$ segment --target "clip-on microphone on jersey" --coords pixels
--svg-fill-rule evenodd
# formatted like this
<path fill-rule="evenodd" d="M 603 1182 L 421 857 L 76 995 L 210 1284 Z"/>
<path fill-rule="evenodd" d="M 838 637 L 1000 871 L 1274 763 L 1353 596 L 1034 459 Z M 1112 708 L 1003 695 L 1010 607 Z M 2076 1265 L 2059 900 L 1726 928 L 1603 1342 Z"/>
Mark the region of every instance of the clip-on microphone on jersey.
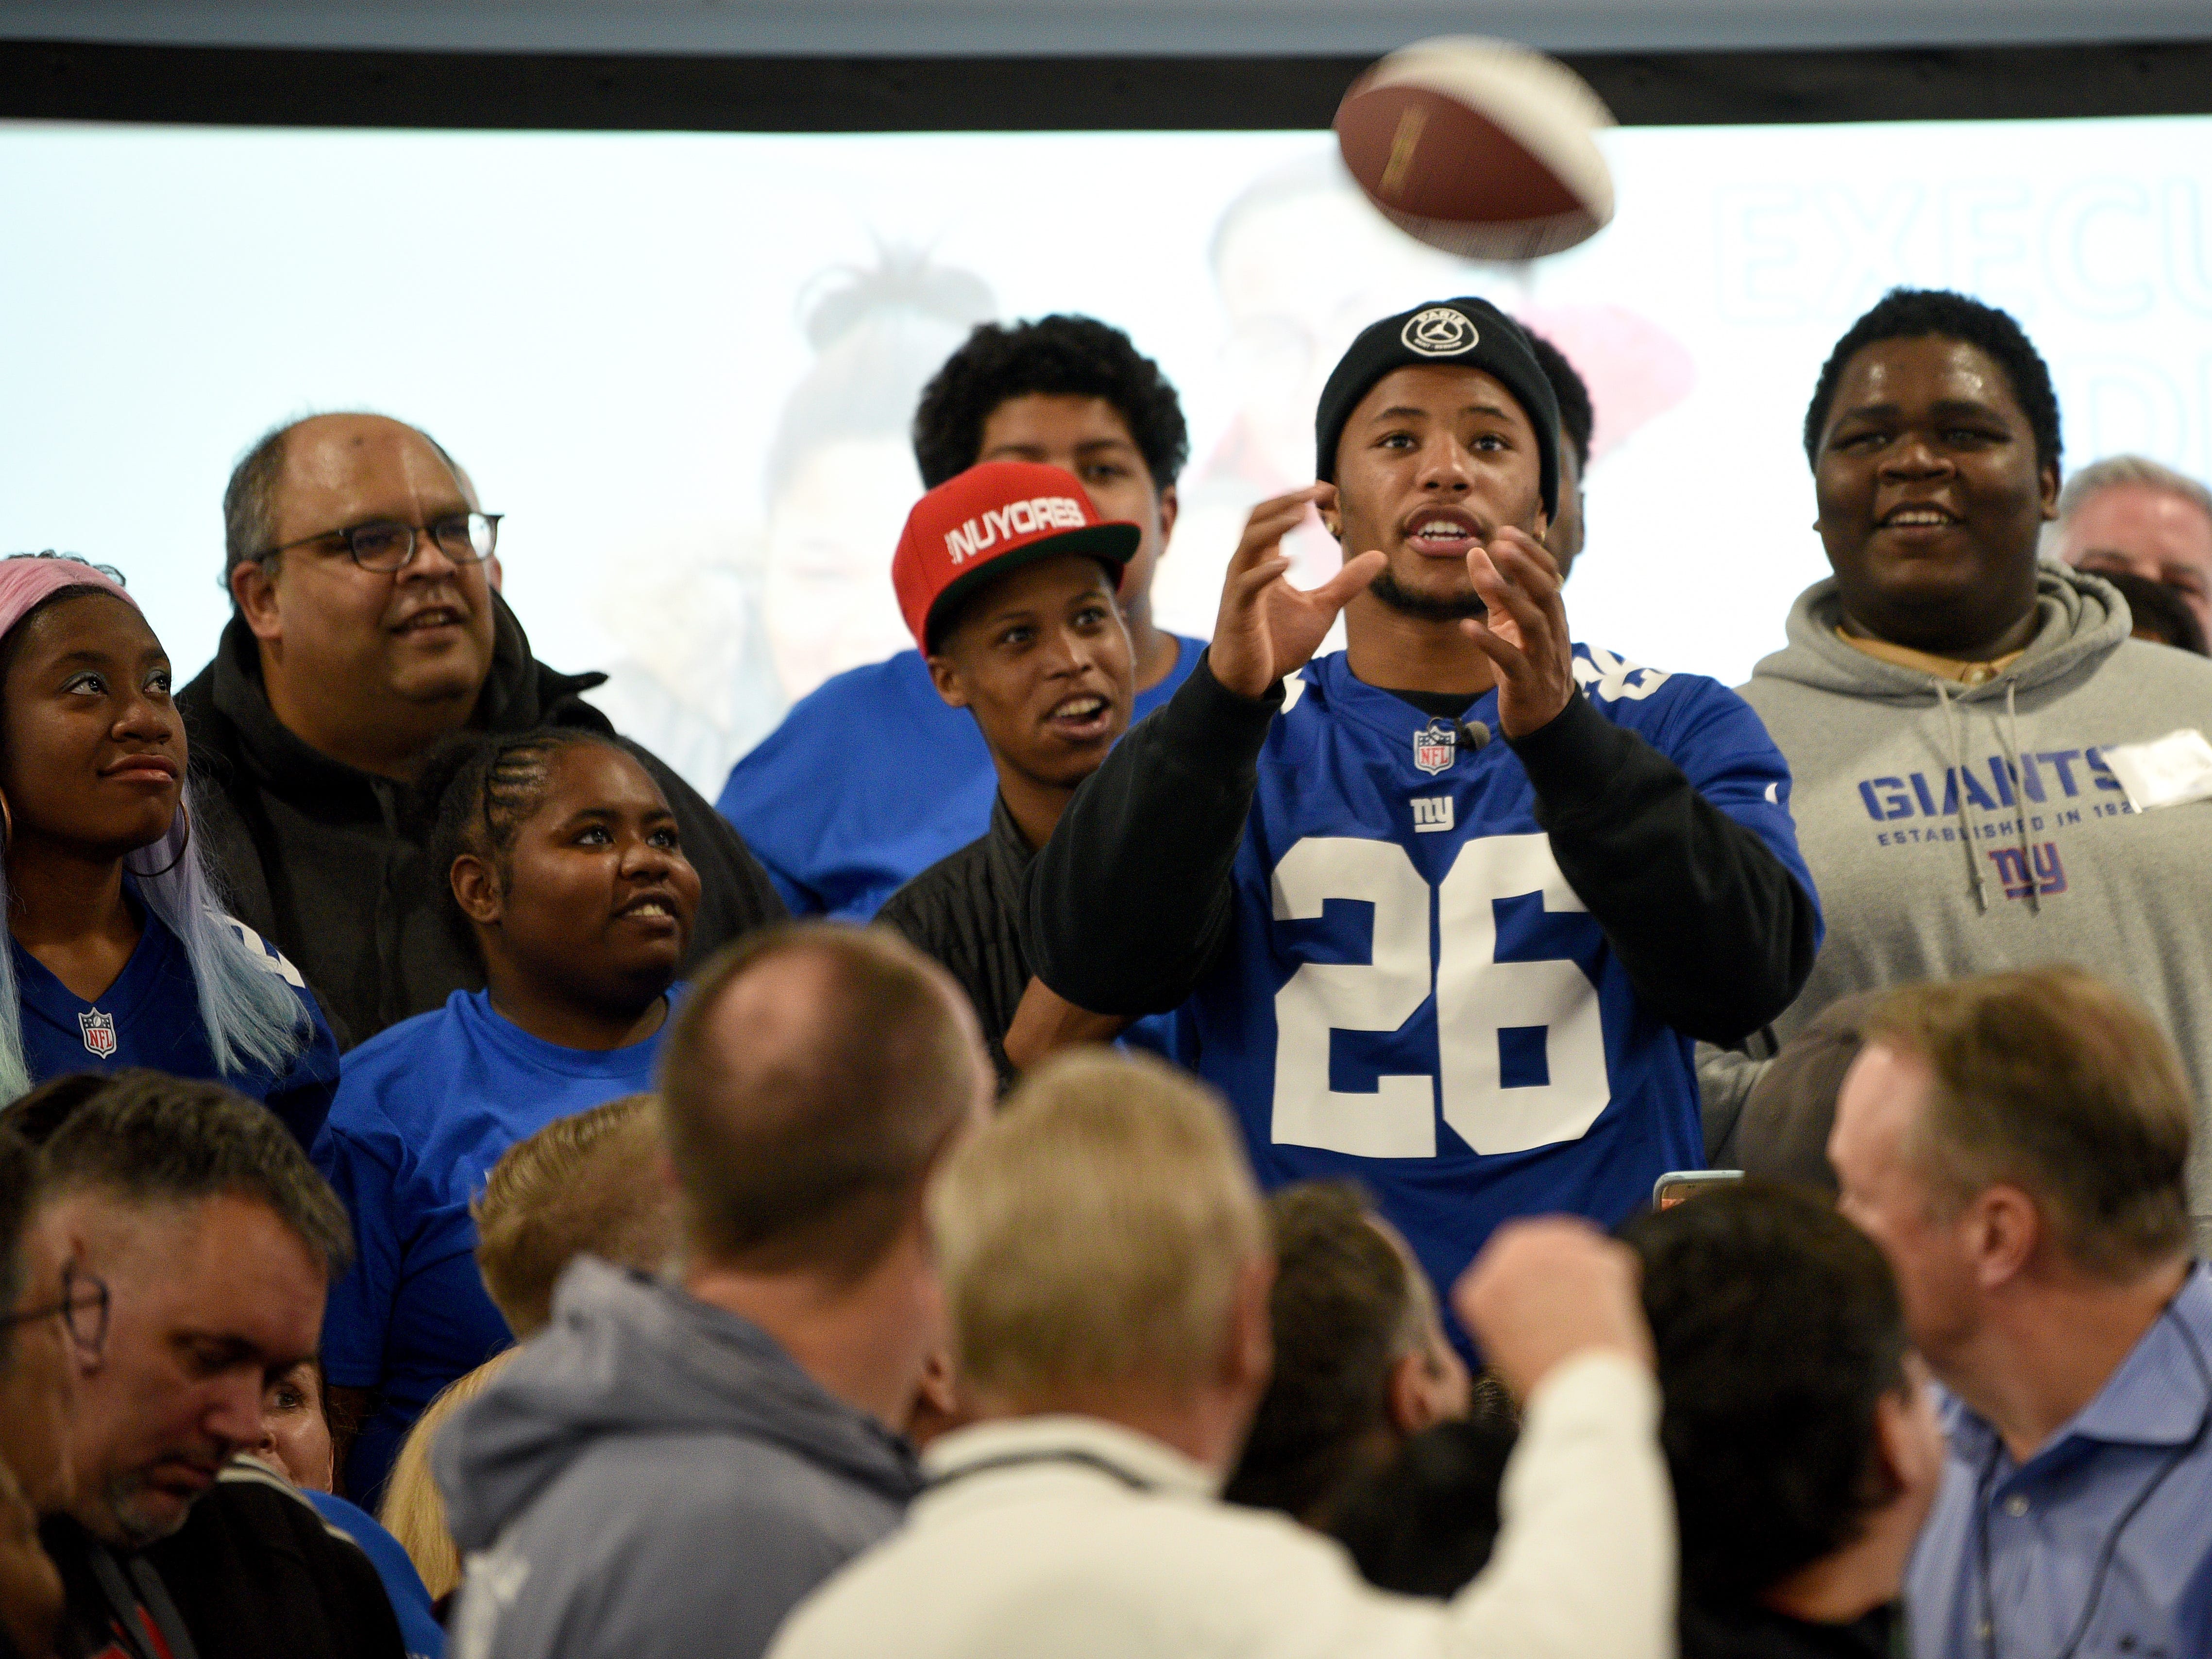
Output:
<path fill-rule="evenodd" d="M 1485 723 L 1478 722 L 1470 725 L 1463 720 L 1454 720 L 1455 743 L 1470 755 L 1478 752 L 1490 742 L 1492 735 L 1490 729 Z"/>

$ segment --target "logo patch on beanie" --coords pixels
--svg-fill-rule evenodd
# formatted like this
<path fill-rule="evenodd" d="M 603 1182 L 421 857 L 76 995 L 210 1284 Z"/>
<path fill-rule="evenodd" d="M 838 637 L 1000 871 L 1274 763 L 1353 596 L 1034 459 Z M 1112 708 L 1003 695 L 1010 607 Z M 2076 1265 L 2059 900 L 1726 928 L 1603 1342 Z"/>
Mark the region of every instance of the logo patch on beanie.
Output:
<path fill-rule="evenodd" d="M 1480 337 L 1473 322 L 1463 313 L 1450 307 L 1434 307 L 1412 316 L 1401 331 L 1401 341 L 1406 348 L 1425 356 L 1457 356 L 1474 348 Z"/>

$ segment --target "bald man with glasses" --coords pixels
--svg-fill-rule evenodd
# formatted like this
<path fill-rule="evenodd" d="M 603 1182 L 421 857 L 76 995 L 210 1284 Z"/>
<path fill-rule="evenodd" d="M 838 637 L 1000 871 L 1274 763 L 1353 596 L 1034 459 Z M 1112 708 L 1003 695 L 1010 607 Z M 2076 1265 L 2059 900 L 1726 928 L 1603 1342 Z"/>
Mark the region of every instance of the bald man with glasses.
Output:
<path fill-rule="evenodd" d="M 332 413 L 274 429 L 239 462 L 225 495 L 226 582 L 234 606 L 214 662 L 177 696 L 191 741 L 198 822 L 230 885 L 233 913 L 270 939 L 306 974 L 349 1045 L 482 982 L 479 970 L 440 913 L 446 872 L 428 868 L 424 844 L 434 804 L 417 799 L 411 784 L 431 750 L 464 728 L 508 733 L 547 726 L 613 729 L 581 696 L 605 676 L 560 673 L 535 660 L 520 624 L 491 584 L 501 516 L 480 512 L 465 474 L 428 434 L 382 416 Z M 667 797 L 704 890 L 692 942 L 695 959 L 783 912 L 765 874 L 725 820 L 655 756 L 625 741 Z"/>

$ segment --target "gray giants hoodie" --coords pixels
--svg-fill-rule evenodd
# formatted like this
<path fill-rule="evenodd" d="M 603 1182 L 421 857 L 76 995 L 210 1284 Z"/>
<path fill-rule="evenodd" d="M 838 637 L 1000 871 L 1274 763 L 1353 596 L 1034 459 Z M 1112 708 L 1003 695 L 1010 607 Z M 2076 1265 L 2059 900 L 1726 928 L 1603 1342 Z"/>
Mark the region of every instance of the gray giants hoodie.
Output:
<path fill-rule="evenodd" d="M 2047 562 L 2038 571 L 2039 628 L 2024 653 L 2004 672 L 1972 689 L 1875 659 L 1836 637 L 1841 609 L 1832 578 L 1808 589 L 1792 608 L 1785 649 L 1760 661 L 1741 694 L 1759 713 L 1790 765 L 1799 842 L 1819 890 L 1828 929 L 1807 987 L 1774 1029 L 1784 1042 L 1832 1002 L 1856 991 L 2060 961 L 2075 963 L 2130 992 L 2163 1024 L 2179 1047 L 2199 1104 L 2191 1186 L 2200 1242 L 2212 1231 L 2212 1131 L 2203 1110 L 2212 1085 L 2212 801 L 2133 812 L 2102 750 L 2193 726 L 2212 736 L 2212 660 L 2132 639 L 2125 601 L 2105 581 Z M 1750 1066 L 1701 1050 L 1709 1122 L 1728 1117 L 1726 1095 L 1748 1090 Z"/>
<path fill-rule="evenodd" d="M 830 1395 L 752 1323 L 641 1276 L 585 1258 L 568 1269 L 556 1296 L 554 1325 L 530 1343 L 476 1401 L 461 1410 L 436 1443 L 432 1465 L 467 1568 L 449 1649 L 455 1659 L 755 1659 L 792 1607 L 831 1572 L 893 1528 L 921 1480 L 907 1443 L 870 1417 Z"/>

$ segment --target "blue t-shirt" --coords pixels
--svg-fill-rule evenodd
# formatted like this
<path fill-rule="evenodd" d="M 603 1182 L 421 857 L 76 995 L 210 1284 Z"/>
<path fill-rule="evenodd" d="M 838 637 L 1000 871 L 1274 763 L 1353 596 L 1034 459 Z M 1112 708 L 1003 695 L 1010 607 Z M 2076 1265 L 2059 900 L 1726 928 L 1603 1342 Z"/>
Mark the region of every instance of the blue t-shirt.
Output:
<path fill-rule="evenodd" d="M 1331 653 L 1293 677 L 1259 757 L 1257 790 L 1234 866 L 1233 945 L 1177 1013 L 1177 1054 L 1229 1097 L 1263 1186 L 1324 1177 L 1359 1179 L 1413 1247 L 1439 1288 L 1451 1285 L 1500 1220 L 1518 1215 L 1567 1211 L 1612 1225 L 1647 1201 L 1658 1175 L 1704 1160 L 1692 1041 L 1645 1008 L 1601 928 L 1565 881 L 1535 816 L 1534 787 L 1510 745 L 1500 740 L 1468 755 L 1409 702 L 1353 677 L 1344 653 Z M 1809 895 L 1815 890 L 1796 846 L 1786 764 L 1749 705 L 1709 678 L 1653 672 L 1577 645 L 1574 673 L 1595 710 L 1673 759 L 1707 801 L 1759 835 Z M 1496 690 L 1473 703 L 1464 719 L 1497 726 Z"/>
<path fill-rule="evenodd" d="M 395 1537 L 365 1510 L 343 1498 L 326 1492 L 301 1489 L 301 1494 L 319 1512 L 326 1525 L 345 1534 L 363 1551 L 377 1572 L 397 1617 L 408 1659 L 442 1659 L 445 1634 L 436 1618 L 434 1604 L 417 1568 Z"/>
<path fill-rule="evenodd" d="M 648 1088 L 666 1023 L 643 1042 L 606 1052 L 564 1048 L 532 1036 L 492 1009 L 488 991 L 454 992 L 441 1008 L 402 1021 L 346 1054 L 337 1096 L 313 1155 L 354 1219 L 357 1261 L 331 1291 L 323 1334 L 323 1358 L 331 1385 L 380 1390 L 381 1396 L 361 1429 L 348 1462 L 348 1492 L 373 1503 L 408 1429 L 436 1393 L 510 1344 L 511 1333 L 484 1288 L 473 1255 L 478 1236 L 469 1208 L 492 1167 L 509 1147 L 553 1121 Z"/>
<path fill-rule="evenodd" d="M 82 1000 L 11 938 L 25 1057 L 33 1083 L 76 1073 L 147 1067 L 184 1078 L 216 1080 L 267 1105 L 305 1146 L 312 1145 L 331 1105 L 339 1077 L 340 1059 L 335 1037 L 296 968 L 258 934 L 234 919 L 223 918 L 270 974 L 286 982 L 312 1024 L 312 1036 L 280 1070 L 258 1066 L 219 1074 L 210 1047 L 189 958 L 181 942 L 157 916 L 135 900 L 143 928 L 138 943 L 115 981 L 93 1002 Z"/>
<path fill-rule="evenodd" d="M 793 915 L 823 914 L 865 922 L 906 881 L 987 833 L 999 782 L 988 747 L 971 714 L 942 702 L 921 653 L 912 650 L 833 677 L 792 708 L 778 727 L 736 764 L 716 805 L 762 864 Z M 1132 725 L 1166 701 L 1194 668 L 1205 642 L 1176 635 L 1179 654 L 1166 678 L 1134 698 Z"/>

